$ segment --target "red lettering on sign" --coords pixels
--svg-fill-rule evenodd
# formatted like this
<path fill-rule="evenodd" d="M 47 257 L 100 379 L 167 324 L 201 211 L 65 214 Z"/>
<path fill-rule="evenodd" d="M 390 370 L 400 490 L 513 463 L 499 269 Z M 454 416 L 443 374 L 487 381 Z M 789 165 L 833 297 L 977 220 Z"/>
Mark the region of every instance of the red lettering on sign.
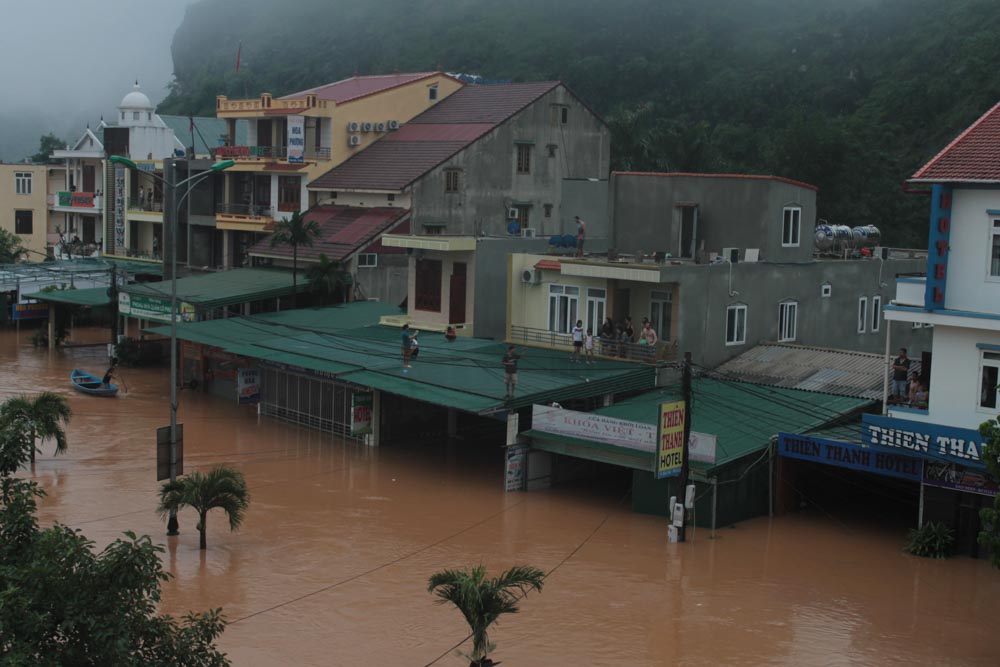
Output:
<path fill-rule="evenodd" d="M 941 194 L 939 206 L 942 209 L 950 209 L 951 205 L 951 194 L 946 192 Z"/>
<path fill-rule="evenodd" d="M 944 257 L 947 249 L 948 249 L 948 242 L 945 240 L 940 240 L 935 243 L 938 253 L 939 257 Z"/>
<path fill-rule="evenodd" d="M 935 264 L 935 279 L 941 280 L 945 279 L 946 275 L 946 264 Z"/>
<path fill-rule="evenodd" d="M 943 234 L 947 234 L 950 229 L 950 219 L 947 217 L 941 217 L 938 221 L 938 231 Z"/>
<path fill-rule="evenodd" d="M 936 303 L 944 303 L 944 295 L 939 287 L 935 287 L 934 290 L 933 301 Z"/>

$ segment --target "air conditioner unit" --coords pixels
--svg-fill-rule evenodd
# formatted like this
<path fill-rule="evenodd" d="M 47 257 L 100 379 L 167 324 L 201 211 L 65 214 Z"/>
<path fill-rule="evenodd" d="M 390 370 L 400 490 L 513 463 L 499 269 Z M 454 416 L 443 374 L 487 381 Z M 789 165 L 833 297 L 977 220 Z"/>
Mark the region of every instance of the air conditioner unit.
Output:
<path fill-rule="evenodd" d="M 514 220 L 519 218 L 519 209 L 512 207 L 508 209 L 508 219 Z"/>
<path fill-rule="evenodd" d="M 349 146 L 355 147 L 361 145 L 361 136 L 356 134 L 349 136 L 348 142 Z"/>
<path fill-rule="evenodd" d="M 378 122 L 375 126 L 376 131 L 381 133 L 386 131 L 386 123 L 384 122 Z"/>
<path fill-rule="evenodd" d="M 527 238 L 536 238 L 536 230 L 533 228 L 522 228 L 521 233 L 522 237 Z"/>
<path fill-rule="evenodd" d="M 724 261 L 728 261 L 732 263 L 739 263 L 739 248 L 722 248 L 721 256 Z"/>
<path fill-rule="evenodd" d="M 371 132 L 373 129 L 373 123 L 371 122 L 363 122 L 362 125 L 362 131 L 365 132 Z"/>
<path fill-rule="evenodd" d="M 389 120 L 388 123 L 388 129 L 392 131 L 398 130 L 400 128 L 400 124 L 398 120 Z"/>
<path fill-rule="evenodd" d="M 534 268 L 526 268 L 522 270 L 521 279 L 524 284 L 540 284 L 540 271 Z"/>
<path fill-rule="evenodd" d="M 347 125 L 348 132 L 353 134 L 358 132 L 360 128 L 360 123 L 356 121 L 350 121 Z"/>

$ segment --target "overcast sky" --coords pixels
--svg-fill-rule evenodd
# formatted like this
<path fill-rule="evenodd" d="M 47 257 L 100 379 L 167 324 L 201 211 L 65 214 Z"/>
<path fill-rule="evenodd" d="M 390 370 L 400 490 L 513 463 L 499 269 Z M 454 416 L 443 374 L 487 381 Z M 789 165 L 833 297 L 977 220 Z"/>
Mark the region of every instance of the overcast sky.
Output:
<path fill-rule="evenodd" d="M 89 121 L 93 124 L 103 114 L 110 115 L 136 79 L 154 104 L 163 99 L 172 74 L 171 41 L 190 0 L 3 0 L 3 24 L 0 44 L 0 116 L 31 114 L 61 135 Z"/>

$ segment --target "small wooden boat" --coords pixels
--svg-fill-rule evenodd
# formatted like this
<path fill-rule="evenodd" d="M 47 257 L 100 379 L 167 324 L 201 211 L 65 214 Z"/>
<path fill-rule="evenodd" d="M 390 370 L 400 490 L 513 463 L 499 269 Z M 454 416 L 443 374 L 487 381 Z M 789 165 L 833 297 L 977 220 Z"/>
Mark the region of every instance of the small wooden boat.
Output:
<path fill-rule="evenodd" d="M 114 397 L 117 393 L 119 389 L 117 385 L 111 383 L 107 384 L 103 383 L 100 378 L 84 371 L 78 369 L 74 369 L 71 374 L 71 381 L 74 387 L 79 391 L 86 394 L 105 397 Z"/>

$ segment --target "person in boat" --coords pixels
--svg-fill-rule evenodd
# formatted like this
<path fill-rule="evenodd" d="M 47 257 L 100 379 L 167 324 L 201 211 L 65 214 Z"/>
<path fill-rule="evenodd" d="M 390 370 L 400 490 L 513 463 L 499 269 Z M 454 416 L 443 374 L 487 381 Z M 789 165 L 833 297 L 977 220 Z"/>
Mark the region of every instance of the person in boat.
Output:
<path fill-rule="evenodd" d="M 102 384 L 106 386 L 110 386 L 113 375 L 115 368 L 114 364 L 108 368 L 102 379 Z"/>

